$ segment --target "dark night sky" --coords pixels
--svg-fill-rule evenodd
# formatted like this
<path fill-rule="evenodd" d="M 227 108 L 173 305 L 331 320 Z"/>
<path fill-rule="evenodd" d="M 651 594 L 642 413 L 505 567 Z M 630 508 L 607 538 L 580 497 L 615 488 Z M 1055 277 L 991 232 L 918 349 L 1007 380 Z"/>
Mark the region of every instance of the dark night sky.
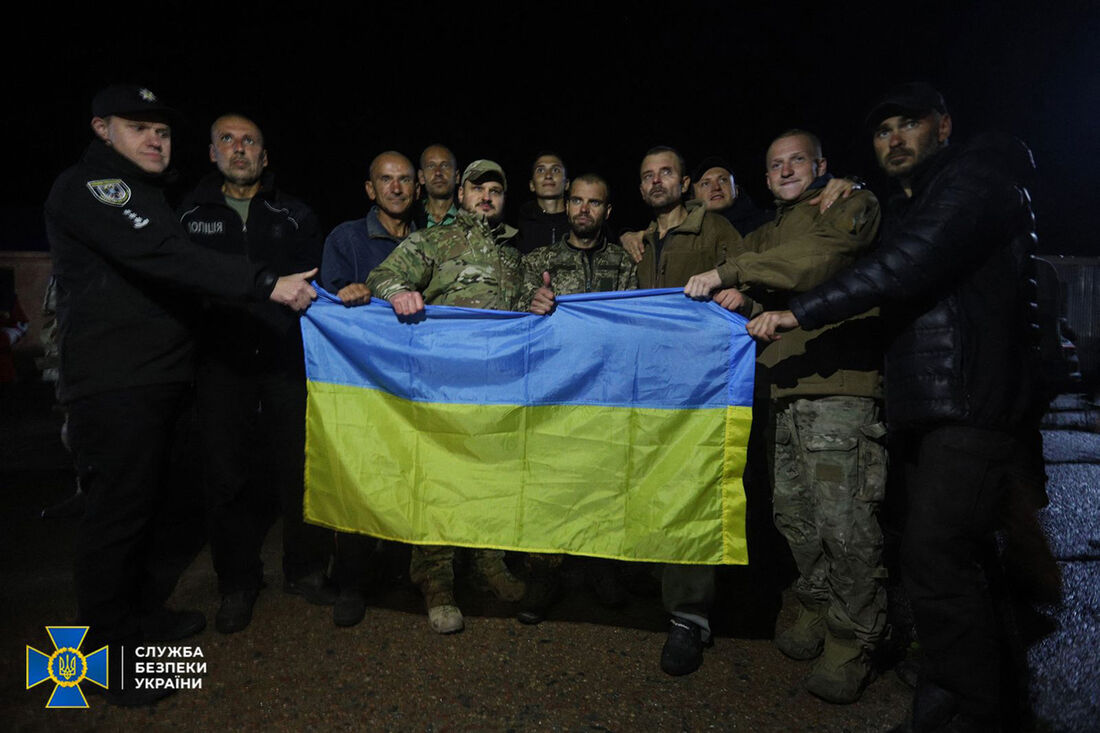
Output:
<path fill-rule="evenodd" d="M 135 6 L 113 20 L 106 5 L 58 18 L 36 10 L 21 26 L 33 50 L 5 49 L 9 112 L 19 133 L 9 144 L 4 206 L 11 224 L 2 248 L 33 248 L 41 233 L 40 205 L 57 173 L 76 159 L 90 138 L 88 107 L 97 87 L 128 79 L 144 83 L 187 114 L 192 124 L 175 133 L 173 161 L 189 184 L 207 170 L 205 128 L 217 113 L 233 107 L 254 114 L 265 129 L 272 162 L 282 186 L 312 203 L 327 228 L 366 211 L 362 182 L 370 157 L 390 147 L 415 157 L 426 144 L 440 140 L 455 149 L 461 166 L 478 156 L 498 159 L 511 176 L 510 212 L 526 199 L 527 166 L 536 151 L 547 148 L 562 152 L 573 174 L 595 169 L 611 180 L 619 225 L 642 225 L 647 218 L 637 192 L 636 167 L 645 148 L 664 143 L 680 148 L 691 164 L 709 153 L 729 156 L 741 183 L 760 204 L 766 202 L 761 157 L 773 134 L 795 125 L 819 132 L 833 173 L 854 172 L 872 180 L 875 169 L 859 122 L 872 99 L 891 83 L 921 78 L 941 87 L 954 118 L 956 142 L 991 126 L 1012 132 L 1030 143 L 1041 172 L 1034 193 L 1043 251 L 1100 255 L 1090 215 L 1100 199 L 1095 165 L 1100 163 L 1100 5 L 1094 2 L 869 4 L 847 1 L 814 3 L 811 11 L 792 3 L 636 3 L 613 10 L 597 3 L 417 4 L 335 10 L 320 2 L 272 12 L 272 3 L 162 4 L 157 11 Z"/>

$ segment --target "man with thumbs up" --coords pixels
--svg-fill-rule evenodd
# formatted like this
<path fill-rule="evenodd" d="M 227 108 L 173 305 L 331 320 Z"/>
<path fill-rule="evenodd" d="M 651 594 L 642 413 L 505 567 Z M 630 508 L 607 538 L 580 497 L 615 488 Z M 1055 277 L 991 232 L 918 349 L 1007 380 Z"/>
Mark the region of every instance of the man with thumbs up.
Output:
<path fill-rule="evenodd" d="M 637 288 L 636 264 L 621 246 L 607 238 L 604 225 L 611 212 L 609 184 L 599 175 L 589 173 L 576 177 L 571 183 L 565 199 L 565 213 L 571 230 L 552 245 L 536 248 L 523 257 L 524 282 L 523 301 L 529 303 L 528 310 L 539 315 L 549 314 L 554 308 L 555 294 L 563 294 L 631 290 Z M 561 555 L 531 554 L 525 558 L 530 571 L 528 589 L 517 618 L 525 624 L 539 623 L 557 595 L 557 569 L 561 563 Z M 587 565 L 595 584 L 613 594 L 623 592 L 613 587 L 618 585 L 613 564 L 606 560 L 593 560 Z"/>
<path fill-rule="evenodd" d="M 637 288 L 636 265 L 620 245 L 607 239 L 604 225 L 611 211 L 609 186 L 603 178 L 595 174 L 585 174 L 573 180 L 566 198 L 566 212 L 571 231 L 553 245 L 538 248 L 523 257 L 524 281 L 524 302 L 529 303 L 529 311 L 538 314 L 548 314 L 553 308 L 554 293 L 562 294 L 625 290 Z"/>

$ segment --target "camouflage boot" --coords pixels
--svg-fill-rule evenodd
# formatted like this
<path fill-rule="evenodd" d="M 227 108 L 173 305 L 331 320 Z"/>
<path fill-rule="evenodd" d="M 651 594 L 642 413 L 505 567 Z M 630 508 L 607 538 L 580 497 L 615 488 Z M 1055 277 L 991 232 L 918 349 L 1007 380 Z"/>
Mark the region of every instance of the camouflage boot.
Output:
<path fill-rule="evenodd" d="M 477 573 L 484 584 L 493 594 L 503 601 L 514 602 L 521 600 L 525 594 L 526 588 L 524 582 L 515 577 L 504 563 L 504 552 L 497 550 L 475 550 L 474 555 L 474 562 Z"/>
<path fill-rule="evenodd" d="M 823 654 L 814 665 L 805 682 L 806 689 L 816 696 L 828 702 L 838 704 L 849 704 L 857 701 L 871 678 L 873 670 L 869 652 L 859 640 L 850 635 L 846 638 L 837 635 L 830 629 L 826 629 Z"/>
<path fill-rule="evenodd" d="M 808 603 L 799 598 L 800 606 L 798 616 L 793 624 L 775 637 L 774 643 L 780 651 L 789 658 L 797 660 L 810 660 L 820 655 L 825 642 L 826 633 L 825 606 L 820 603 Z"/>
<path fill-rule="evenodd" d="M 428 581 L 421 585 L 428 611 L 429 624 L 433 631 L 440 634 L 449 634 L 462 631 L 464 627 L 464 620 L 461 611 L 455 601 L 452 588 Z"/>
<path fill-rule="evenodd" d="M 453 593 L 453 549 L 446 547 L 413 547 L 410 560 L 410 579 L 419 586 L 424 597 L 430 626 L 435 633 L 446 634 L 460 632 L 464 627 L 464 620 L 462 614 L 455 601 Z"/>

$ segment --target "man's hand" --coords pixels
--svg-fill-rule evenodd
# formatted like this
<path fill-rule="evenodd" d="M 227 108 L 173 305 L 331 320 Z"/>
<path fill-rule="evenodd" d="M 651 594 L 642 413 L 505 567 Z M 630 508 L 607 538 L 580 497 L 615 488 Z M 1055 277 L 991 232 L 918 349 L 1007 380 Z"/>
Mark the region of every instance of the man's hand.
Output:
<path fill-rule="evenodd" d="M 293 311 L 300 312 L 306 310 L 317 296 L 316 291 L 308 284 L 316 275 L 319 269 L 315 268 L 309 271 L 279 277 L 269 297 L 271 301 L 290 307 Z"/>
<path fill-rule="evenodd" d="M 345 306 L 355 306 L 364 304 L 370 301 L 372 294 L 372 290 L 363 283 L 352 283 L 338 290 L 337 296 Z"/>
<path fill-rule="evenodd" d="M 716 269 L 698 274 L 691 277 L 684 288 L 684 293 L 690 297 L 695 298 L 705 298 L 710 296 L 711 292 L 721 286 L 721 281 Z"/>
<path fill-rule="evenodd" d="M 755 339 L 768 342 L 772 342 L 781 338 L 777 331 L 794 329 L 800 326 L 792 311 L 766 311 L 750 321 L 746 327 L 750 335 Z"/>
<path fill-rule="evenodd" d="M 620 239 L 620 243 L 636 264 L 639 263 L 642 259 L 645 246 L 643 238 L 644 231 L 625 232 Z"/>
<path fill-rule="evenodd" d="M 850 179 L 842 178 L 832 178 L 826 185 L 820 194 L 807 202 L 811 205 L 819 205 L 819 212 L 823 213 L 839 200 L 848 198 L 854 190 L 858 190 L 860 186 Z"/>
<path fill-rule="evenodd" d="M 713 297 L 713 302 L 730 311 L 735 312 L 744 304 L 745 298 L 741 291 L 734 288 L 719 290 Z"/>
<path fill-rule="evenodd" d="M 388 299 L 397 315 L 404 316 L 409 316 L 414 315 L 423 311 L 425 306 L 422 296 L 418 291 L 401 291 L 391 296 Z"/>
<path fill-rule="evenodd" d="M 536 291 L 529 308 L 530 312 L 540 315 L 545 315 L 551 312 L 555 306 L 555 295 L 551 287 L 551 280 L 548 271 L 542 272 L 543 286 Z"/>

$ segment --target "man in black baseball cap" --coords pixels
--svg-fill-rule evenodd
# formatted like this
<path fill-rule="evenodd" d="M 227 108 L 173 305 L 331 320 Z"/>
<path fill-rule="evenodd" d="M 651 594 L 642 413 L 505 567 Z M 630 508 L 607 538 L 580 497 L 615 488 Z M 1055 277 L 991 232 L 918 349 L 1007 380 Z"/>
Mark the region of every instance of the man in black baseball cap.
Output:
<path fill-rule="evenodd" d="M 874 104 L 865 121 L 866 128 L 871 131 L 874 150 L 879 163 L 886 175 L 897 180 L 907 195 L 912 195 L 911 180 L 915 172 L 927 161 L 947 146 L 952 129 L 952 121 L 941 94 L 926 82 L 910 82 L 894 87 Z"/>
<path fill-rule="evenodd" d="M 92 102 L 92 116 L 104 118 L 116 115 L 133 119 L 144 119 L 146 115 L 158 116 L 173 124 L 177 124 L 182 121 L 182 117 L 178 111 L 164 104 L 158 96 L 147 87 L 131 84 L 116 84 L 104 88 L 97 93 Z"/>
<path fill-rule="evenodd" d="M 900 190 L 889 200 L 879 247 L 823 284 L 788 301 L 789 310 L 763 313 L 747 325 L 754 337 L 773 341 L 784 328 L 818 329 L 880 305 L 886 334 L 885 406 L 890 429 L 891 463 L 905 482 L 907 506 L 901 546 L 901 574 L 910 600 L 922 654 L 920 678 L 905 731 L 1009 730 L 1019 723 L 1018 705 L 1027 705 L 1010 680 L 1014 667 L 1001 663 L 1007 654 L 986 563 L 995 556 L 994 535 L 1009 508 L 1022 515 L 1045 502 L 1043 463 L 1037 421 L 1043 410 L 1032 333 L 1037 330 L 1032 287 L 1035 232 L 1027 185 L 1034 179 L 1034 161 L 1023 142 L 1003 134 L 985 133 L 959 145 L 948 145 L 953 123 L 940 93 L 925 82 L 912 82 L 893 88 L 873 105 L 866 121 L 878 163 Z M 1039 568 L 1027 590 L 1052 603 L 1060 596 L 1060 575 L 1054 559 L 1029 549 L 1029 561 Z"/>
<path fill-rule="evenodd" d="M 44 207 L 57 287 L 60 365 L 59 398 L 68 411 L 70 444 L 86 495 L 86 508 L 76 539 L 75 583 L 79 625 L 88 626 L 88 649 L 99 645 L 128 646 L 177 640 L 199 632 L 206 620 L 198 611 L 170 611 L 163 606 L 178 576 L 174 555 L 179 552 L 161 529 L 169 483 L 169 458 L 177 442 L 180 417 L 186 412 L 194 372 L 191 321 L 199 294 L 275 302 L 300 312 L 316 297 L 307 281 L 316 271 L 280 277 L 262 264 L 191 244 L 162 191 L 171 152 L 171 121 L 179 116 L 148 88 L 123 84 L 103 89 L 93 100 L 91 125 L 96 136 L 80 161 L 57 178 Z M 120 684 L 119 670 L 112 670 L 107 700 L 120 705 L 149 704 L 169 693 L 163 689 L 139 688 L 132 677 L 132 663 L 121 672 L 131 678 Z"/>
<path fill-rule="evenodd" d="M 947 114 L 946 104 L 940 92 L 926 82 L 917 81 L 901 84 L 891 89 L 876 101 L 866 117 L 865 126 L 871 128 L 883 119 L 897 115 L 912 117 L 921 117 L 930 112 L 935 111 L 941 114 Z"/>
<path fill-rule="evenodd" d="M 760 209 L 736 183 L 732 167 L 722 158 L 712 156 L 704 159 L 696 166 L 692 175 L 693 197 L 702 201 L 707 210 L 723 215 L 738 231 L 742 236 L 746 236 L 759 226 L 772 218 L 772 213 Z"/>

